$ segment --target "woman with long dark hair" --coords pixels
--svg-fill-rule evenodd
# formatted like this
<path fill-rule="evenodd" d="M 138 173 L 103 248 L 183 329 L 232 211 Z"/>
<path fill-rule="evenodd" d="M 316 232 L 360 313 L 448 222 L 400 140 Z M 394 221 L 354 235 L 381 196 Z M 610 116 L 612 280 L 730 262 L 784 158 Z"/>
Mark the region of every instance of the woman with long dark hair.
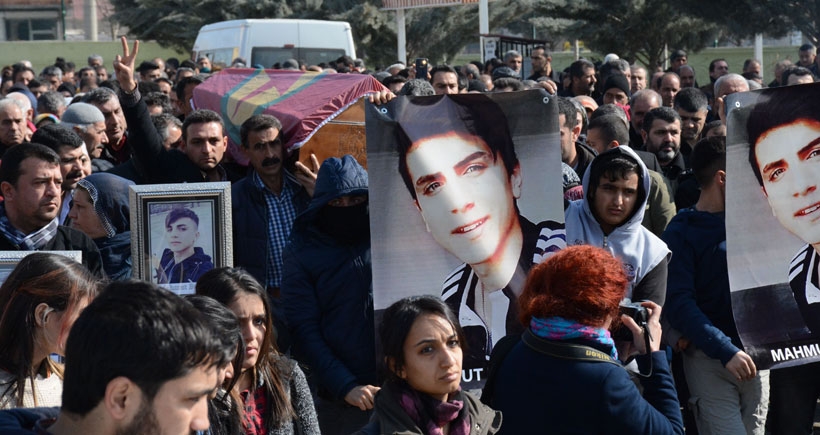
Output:
<path fill-rule="evenodd" d="M 207 272 L 196 283 L 196 294 L 211 297 L 226 306 L 238 318 L 245 346 L 243 350 L 244 362 L 237 370 L 235 390 L 239 393 L 244 412 L 243 425 L 245 432 L 249 434 L 320 434 L 319 427 L 312 399 L 305 377 L 298 365 L 278 352 L 273 333 L 273 320 L 267 294 L 264 289 L 249 273 L 237 268 L 219 268 Z"/>
<path fill-rule="evenodd" d="M 61 255 L 45 253 L 33 253 L 22 259 L 0 287 L 0 409 L 27 407 L 61 406 L 63 367 L 48 357 L 53 354 L 62 355 L 70 329 L 82 310 L 98 292 L 98 282 L 85 266 Z"/>
<path fill-rule="evenodd" d="M 375 409 L 373 419 L 360 433 L 365 434 L 383 434 L 466 435 L 495 434 L 501 425 L 501 413 L 491 409 L 460 388 L 462 369 L 464 335 L 454 314 L 442 300 L 434 296 L 407 297 L 395 303 L 384 311 L 380 329 L 380 337 L 387 380 L 375 398 Z"/>

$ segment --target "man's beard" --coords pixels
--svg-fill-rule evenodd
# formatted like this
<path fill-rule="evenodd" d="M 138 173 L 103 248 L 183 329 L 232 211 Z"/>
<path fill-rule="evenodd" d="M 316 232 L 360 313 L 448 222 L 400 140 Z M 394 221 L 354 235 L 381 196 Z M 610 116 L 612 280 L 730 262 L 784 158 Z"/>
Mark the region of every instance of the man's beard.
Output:
<path fill-rule="evenodd" d="M 124 435 L 159 434 L 162 432 L 152 406 L 152 403 L 143 398 L 141 405 L 133 419 L 126 427 L 120 428 L 116 431 L 116 435 Z"/>
<path fill-rule="evenodd" d="M 666 148 L 667 144 L 663 144 L 655 153 L 659 163 L 664 164 L 671 162 L 675 157 L 677 153 L 674 147 L 668 150 Z"/>

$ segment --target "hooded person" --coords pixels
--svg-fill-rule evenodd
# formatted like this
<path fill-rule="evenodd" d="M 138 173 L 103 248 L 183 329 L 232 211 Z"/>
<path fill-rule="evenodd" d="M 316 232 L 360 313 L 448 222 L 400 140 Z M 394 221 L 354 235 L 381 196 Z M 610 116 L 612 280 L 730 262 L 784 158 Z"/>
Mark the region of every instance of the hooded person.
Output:
<path fill-rule="evenodd" d="M 665 243 L 642 225 L 651 181 L 646 167 L 634 151 L 626 146 L 619 146 L 602 153 L 593 160 L 583 179 L 584 199 L 570 202 L 565 212 L 565 219 L 568 245 L 591 245 L 606 249 L 622 261 L 629 281 L 626 298 L 635 301 L 650 300 L 662 306 L 665 298 L 667 275 L 667 264 L 671 253 Z"/>
<path fill-rule="evenodd" d="M 79 180 L 69 213 L 72 228 L 79 230 L 92 238 L 100 251 L 106 275 L 112 280 L 128 280 L 131 276 L 132 268 L 130 220 L 129 186 L 134 186 L 134 182 L 109 173 L 94 173 Z"/>
<path fill-rule="evenodd" d="M 289 242 L 284 252 L 284 273 L 281 290 L 282 305 L 292 338 L 293 352 L 297 359 L 310 367 L 317 389 L 317 408 L 322 434 L 345 434 L 353 432 L 368 423 L 378 383 L 375 355 L 375 334 L 373 305 L 367 172 L 351 155 L 340 158 L 328 158 L 319 169 L 313 197 L 307 209 L 296 217 Z"/>

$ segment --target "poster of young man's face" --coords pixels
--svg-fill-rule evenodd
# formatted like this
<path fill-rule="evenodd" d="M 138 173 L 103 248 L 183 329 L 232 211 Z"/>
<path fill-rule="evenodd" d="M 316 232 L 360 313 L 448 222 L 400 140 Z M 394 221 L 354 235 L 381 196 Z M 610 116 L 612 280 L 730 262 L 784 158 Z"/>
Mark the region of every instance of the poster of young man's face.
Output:
<path fill-rule="evenodd" d="M 214 226 L 214 200 L 164 202 L 157 202 L 148 204 L 150 240 L 149 250 L 151 257 L 151 281 L 181 294 L 193 293 L 196 281 L 202 274 L 214 268 L 215 231 Z"/>
<path fill-rule="evenodd" d="M 517 301 L 529 268 L 565 245 L 560 148 L 556 102 L 544 92 L 535 91 L 511 94 L 401 97 L 385 105 L 367 107 L 367 137 L 371 211 L 371 227 L 374 304 L 379 320 L 379 312 L 403 297 L 424 294 L 439 295 L 455 313 L 466 335 L 462 386 L 468 389 L 480 387 L 486 375 L 486 362 L 493 345 L 503 336 L 524 331 L 517 315 Z"/>
<path fill-rule="evenodd" d="M 767 89 L 729 96 L 726 207 L 727 252 L 735 322 L 747 353 L 751 355 L 760 369 L 798 365 L 820 360 L 820 83 Z"/>

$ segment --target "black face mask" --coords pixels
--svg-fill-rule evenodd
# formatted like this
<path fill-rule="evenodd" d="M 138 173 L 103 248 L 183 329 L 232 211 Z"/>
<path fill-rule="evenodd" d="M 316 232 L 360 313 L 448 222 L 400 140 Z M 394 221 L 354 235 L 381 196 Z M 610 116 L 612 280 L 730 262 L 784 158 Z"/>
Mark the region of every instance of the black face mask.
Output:
<path fill-rule="evenodd" d="M 347 207 L 324 206 L 319 212 L 316 221 L 317 226 L 324 232 L 345 244 L 350 244 L 370 238 L 369 215 L 368 201 L 364 203 Z"/>

